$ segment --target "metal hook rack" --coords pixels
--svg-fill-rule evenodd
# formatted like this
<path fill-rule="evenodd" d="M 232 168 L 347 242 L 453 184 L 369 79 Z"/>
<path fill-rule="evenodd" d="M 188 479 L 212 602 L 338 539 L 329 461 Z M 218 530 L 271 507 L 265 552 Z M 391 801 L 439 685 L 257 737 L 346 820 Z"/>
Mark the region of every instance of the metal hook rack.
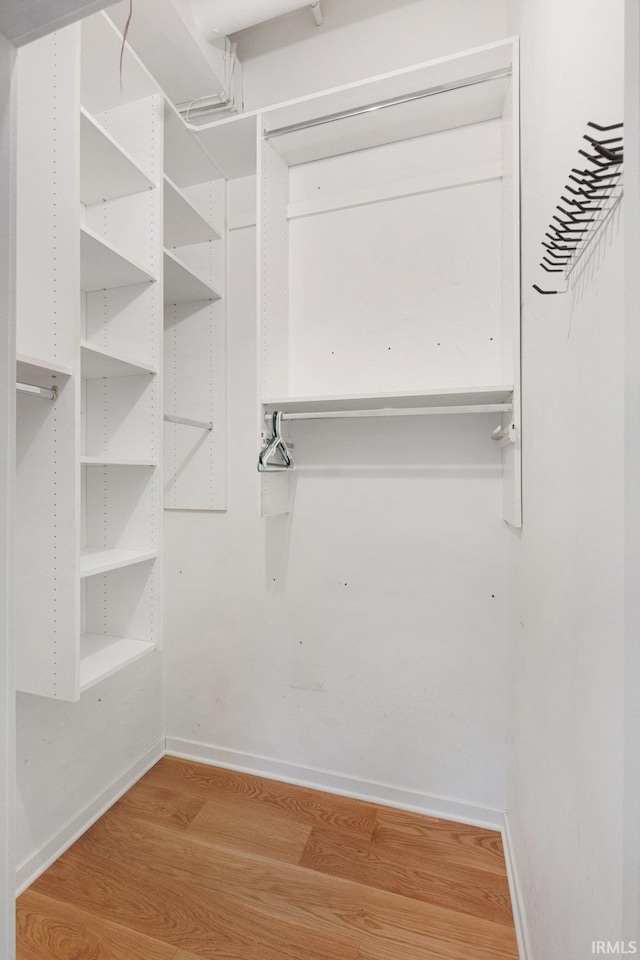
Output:
<path fill-rule="evenodd" d="M 546 289 L 535 283 L 531 285 L 539 294 L 546 295 L 562 294 L 568 291 L 570 278 L 582 258 L 611 217 L 622 197 L 622 166 L 624 157 L 623 138 L 622 134 L 602 139 L 587 133 L 582 136 L 591 147 L 592 153 L 580 148 L 578 152 L 591 165 L 584 169 L 573 167 L 567 178 L 575 185 L 565 184 L 566 194 L 562 195 L 542 244 L 544 251 L 540 266 L 547 274 L 561 274 L 565 283 L 565 289 Z M 590 121 L 587 126 L 601 134 L 623 130 L 623 122 L 604 126 Z"/>

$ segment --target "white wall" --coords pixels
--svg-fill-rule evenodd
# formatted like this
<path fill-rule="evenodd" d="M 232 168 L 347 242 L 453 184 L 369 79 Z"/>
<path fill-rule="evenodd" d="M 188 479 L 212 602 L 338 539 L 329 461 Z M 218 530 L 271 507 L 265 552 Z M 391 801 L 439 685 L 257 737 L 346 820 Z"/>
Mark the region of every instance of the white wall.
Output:
<path fill-rule="evenodd" d="M 500 452 L 488 438 L 494 424 L 485 417 L 310 423 L 295 429 L 297 476 L 294 507 L 288 518 L 259 519 L 256 424 L 255 236 L 252 228 L 231 233 L 229 284 L 229 513 L 165 515 L 168 733 L 170 740 L 195 741 L 200 747 L 171 743 L 172 749 L 200 752 L 221 761 L 252 765 L 283 775 L 305 775 L 313 782 L 363 789 L 378 797 L 402 790 L 406 802 L 429 803 L 428 797 L 453 798 L 452 812 L 499 822 L 505 801 L 505 723 L 508 529 L 502 521 Z M 402 49 L 402 63 L 443 50 L 446 39 L 452 49 L 504 37 L 504 8 L 482 3 L 493 26 L 474 31 L 468 22 L 456 26 L 460 6 L 445 17 L 442 4 L 417 5 L 438 12 L 439 50 Z M 316 81 L 327 87 L 342 79 L 340 52 L 345 33 L 333 29 L 318 56 Z M 400 61 L 373 64 L 367 37 L 373 37 L 372 24 L 363 23 L 360 48 L 365 51 L 353 75 L 400 65 Z M 405 39 L 415 31 L 415 4 L 394 5 L 397 31 L 403 15 Z M 287 97 L 302 92 L 288 73 L 277 96 Z M 292 65 L 305 53 L 303 42 L 286 52 Z"/>
<path fill-rule="evenodd" d="M 234 37 L 243 66 L 245 107 L 249 109 L 293 98 L 341 84 L 361 79 L 494 41 L 506 36 L 506 0 L 321 0 L 325 24 L 316 28 L 310 11 L 306 8 L 241 32 Z"/>
<path fill-rule="evenodd" d="M 14 721 L 13 578 L 13 520 L 15 457 L 15 437 L 13 427 L 15 420 L 15 278 L 14 202 L 15 120 L 12 81 L 14 51 L 5 36 L 0 32 L 0 168 L 2 172 L 0 179 L 0 501 L 2 507 L 0 511 L 0 955 L 9 959 L 15 955 L 14 926 L 14 769 L 15 762 Z"/>
<path fill-rule="evenodd" d="M 598 0 L 525 0 L 511 29 L 522 34 L 523 372 L 524 524 L 520 542 L 515 542 L 510 693 L 508 817 L 532 944 L 529 960 L 582 960 L 591 954 L 591 941 L 622 938 L 622 849 L 624 425 L 623 224 L 619 215 L 606 233 L 578 286 L 565 296 L 543 297 L 531 289 L 532 282 L 553 287 L 554 277 L 539 270 L 540 242 L 576 157 L 587 121 L 617 123 L 623 116 L 623 0 L 613 0 L 604 7 Z"/>

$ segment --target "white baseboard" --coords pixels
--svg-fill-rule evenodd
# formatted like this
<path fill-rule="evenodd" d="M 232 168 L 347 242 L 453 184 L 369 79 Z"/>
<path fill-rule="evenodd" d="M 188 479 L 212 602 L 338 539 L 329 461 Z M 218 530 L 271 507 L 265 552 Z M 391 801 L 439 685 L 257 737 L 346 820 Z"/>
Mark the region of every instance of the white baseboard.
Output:
<path fill-rule="evenodd" d="M 57 834 L 52 838 L 38 851 L 20 865 L 16 872 L 17 896 L 31 884 L 57 859 L 163 756 L 165 752 L 165 742 L 162 738 L 150 750 L 88 805 L 82 812 L 75 817 Z"/>
<path fill-rule="evenodd" d="M 516 932 L 520 960 L 533 960 L 533 955 L 530 944 L 522 889 L 519 881 L 519 877 L 510 830 L 508 815 L 504 814 L 503 844 Z"/>
<path fill-rule="evenodd" d="M 168 737 L 166 741 L 166 753 L 172 756 L 273 779 L 383 805 L 501 831 L 504 824 L 504 813 L 500 810 L 479 806 L 448 798 L 421 793 L 374 781 L 366 781 L 319 769 L 191 741 Z"/>

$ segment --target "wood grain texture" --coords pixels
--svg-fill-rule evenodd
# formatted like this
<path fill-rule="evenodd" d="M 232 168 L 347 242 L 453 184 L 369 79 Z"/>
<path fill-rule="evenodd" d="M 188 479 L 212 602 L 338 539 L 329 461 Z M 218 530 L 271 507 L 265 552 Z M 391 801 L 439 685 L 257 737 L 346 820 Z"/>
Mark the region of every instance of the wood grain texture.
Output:
<path fill-rule="evenodd" d="M 230 799 L 275 807 L 281 810 L 293 819 L 311 826 L 333 826 L 370 837 L 374 828 L 377 808 L 372 804 L 259 777 L 166 756 L 143 778 L 151 782 L 181 790 L 189 795 L 209 799 Z"/>
<path fill-rule="evenodd" d="M 372 840 L 326 829 L 314 828 L 299 863 L 304 867 L 454 910 L 509 925 L 513 923 L 507 877 L 489 871 L 431 859 L 420 850 L 398 851 L 392 847 L 388 849 Z"/>
<path fill-rule="evenodd" d="M 170 953 L 149 954 L 130 948 L 130 960 L 384 960 L 518 960 L 514 931 L 510 918 L 499 835 L 258 778 L 165 758 L 44 874 L 18 904 L 24 916 L 19 935 L 25 951 L 18 960 L 124 960 L 104 938 L 124 930 L 150 950 L 159 945 Z M 52 935 L 52 924 L 70 923 L 74 917 L 105 942 L 85 953 L 65 952 L 67 940 Z M 49 952 L 32 952 L 40 936 L 47 938 Z"/>
<path fill-rule="evenodd" d="M 16 960 L 53 960 L 77 958 L 86 960 L 171 960 L 175 957 L 175 950 L 172 946 L 139 934 L 129 928 L 120 926 L 82 911 L 73 906 L 28 890 L 19 899 L 17 911 L 17 951 Z"/>

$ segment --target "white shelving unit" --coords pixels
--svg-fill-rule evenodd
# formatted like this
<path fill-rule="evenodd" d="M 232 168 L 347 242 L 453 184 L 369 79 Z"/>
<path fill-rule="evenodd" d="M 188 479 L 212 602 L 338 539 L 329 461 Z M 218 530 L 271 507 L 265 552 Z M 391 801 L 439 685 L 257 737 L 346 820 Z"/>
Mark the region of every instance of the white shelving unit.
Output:
<path fill-rule="evenodd" d="M 287 419 L 465 413 L 493 414 L 487 425 L 487 444 L 497 439 L 502 447 L 504 519 L 516 527 L 521 525 L 518 63 L 517 43 L 508 40 L 259 111 L 256 115 L 257 186 L 260 442 L 264 447 L 271 435 L 268 415 L 278 410 Z M 261 473 L 263 517 L 288 512 L 291 471 Z M 247 117 L 241 129 L 228 120 L 201 130 L 198 137 L 207 148 L 227 144 L 226 161 L 233 167 L 234 149 L 249 133 Z"/>
<path fill-rule="evenodd" d="M 179 509 L 224 509 L 226 440 L 225 278 L 226 185 L 222 173 L 129 47 L 125 45 L 121 86 L 119 64 L 122 38 L 108 17 L 100 13 L 23 48 L 19 62 L 18 332 L 17 381 L 56 391 L 18 394 L 18 510 L 16 535 L 18 666 L 19 690 L 68 701 L 162 645 L 162 502 Z M 168 413 L 214 423 L 213 431 L 163 423 L 163 399 Z"/>
<path fill-rule="evenodd" d="M 158 279 L 150 270 L 133 261 L 119 250 L 113 244 L 101 237 L 85 225 L 81 225 L 81 288 L 85 293 L 151 282 Z"/>
<path fill-rule="evenodd" d="M 173 248 L 214 241 L 223 239 L 221 233 L 202 215 L 185 195 L 165 174 L 164 179 L 164 231 L 165 247 Z"/>
<path fill-rule="evenodd" d="M 105 573 L 135 564 L 156 559 L 158 551 L 139 551 L 119 549 L 108 549 L 87 546 L 82 548 L 81 559 L 80 576 L 83 578 Z"/>
<path fill-rule="evenodd" d="M 219 300 L 223 296 L 212 284 L 203 279 L 192 269 L 171 251 L 164 249 L 164 272 L 165 302 L 176 304 Z"/>
<path fill-rule="evenodd" d="M 155 188 L 153 181 L 121 146 L 82 106 L 80 112 L 80 142 L 81 148 L 80 167 L 81 171 L 80 190 L 80 201 L 87 205 L 131 195 Z"/>
<path fill-rule="evenodd" d="M 81 352 L 82 376 L 86 379 L 94 379 L 148 374 L 155 375 L 158 371 L 153 365 L 121 356 L 117 356 L 104 349 L 82 340 L 80 344 Z"/>

